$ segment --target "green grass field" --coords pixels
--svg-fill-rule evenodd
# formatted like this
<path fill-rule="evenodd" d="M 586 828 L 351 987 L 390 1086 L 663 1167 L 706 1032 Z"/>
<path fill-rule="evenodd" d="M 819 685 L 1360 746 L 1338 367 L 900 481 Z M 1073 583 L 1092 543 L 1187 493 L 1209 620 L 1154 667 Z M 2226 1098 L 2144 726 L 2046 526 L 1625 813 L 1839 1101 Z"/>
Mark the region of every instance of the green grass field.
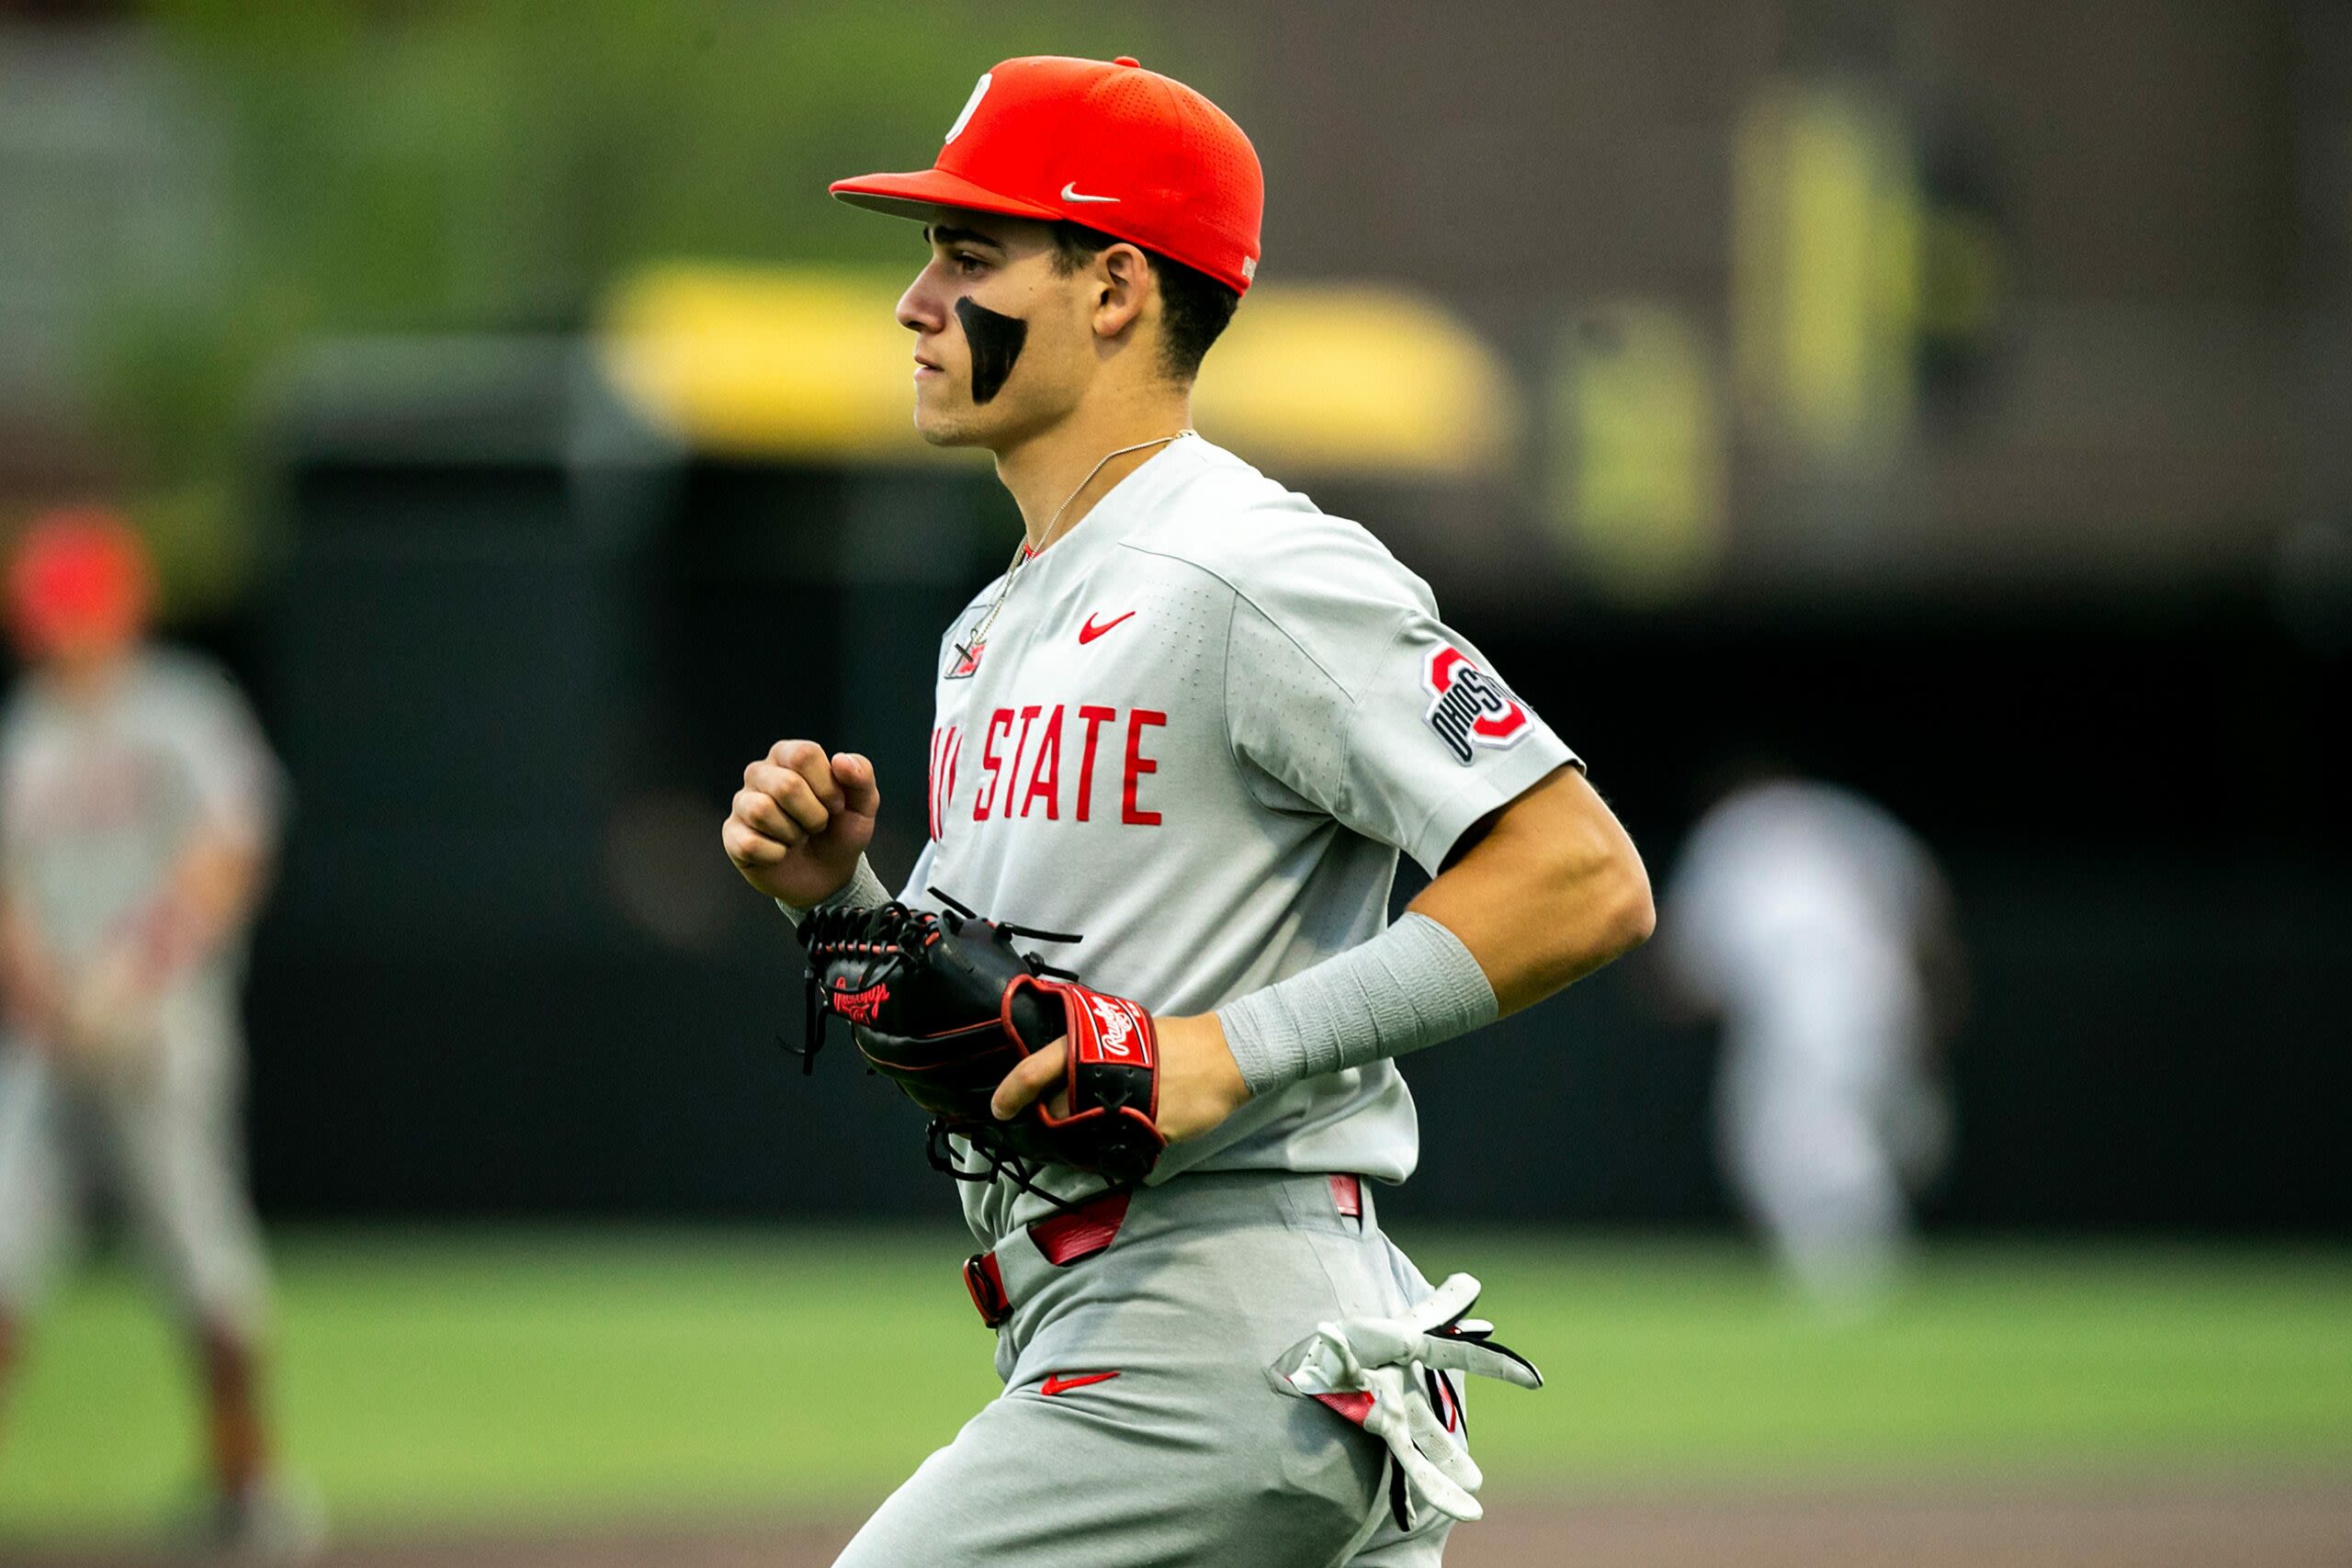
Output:
<path fill-rule="evenodd" d="M 2081 1474 L 2352 1472 L 2352 1253 L 1973 1248 L 1932 1255 L 1908 1294 L 1880 1322 L 1832 1330 L 1792 1310 L 1753 1256 L 1730 1247 L 1457 1237 L 1412 1245 L 1429 1272 L 1472 1266 L 1488 1284 L 1483 1306 L 1550 1376 L 1547 1391 L 1481 1390 L 1473 1419 L 1495 1492 Z M 278 1404 L 292 1467 L 317 1483 L 338 1521 L 363 1526 L 499 1524 L 862 1507 L 884 1492 L 994 1392 L 989 1347 L 953 1273 L 962 1249 L 946 1232 L 802 1234 L 301 1235 L 281 1241 Z M 195 1402 L 175 1343 L 130 1275 L 103 1268 L 74 1281 L 37 1326 L 0 1456 L 0 1540 L 140 1528 L 190 1495 Z"/>

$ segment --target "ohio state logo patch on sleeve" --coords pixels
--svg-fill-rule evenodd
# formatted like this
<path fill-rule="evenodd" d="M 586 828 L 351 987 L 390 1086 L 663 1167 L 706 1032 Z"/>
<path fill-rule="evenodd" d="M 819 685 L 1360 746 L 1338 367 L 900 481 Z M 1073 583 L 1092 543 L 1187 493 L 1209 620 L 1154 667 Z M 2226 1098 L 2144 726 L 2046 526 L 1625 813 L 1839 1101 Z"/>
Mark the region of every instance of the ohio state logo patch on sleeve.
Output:
<path fill-rule="evenodd" d="M 1481 669 L 1460 649 L 1442 643 L 1430 652 L 1424 668 L 1424 685 L 1433 697 L 1424 718 L 1464 765 L 1471 763 L 1477 747 L 1502 749 L 1513 745 L 1532 728 L 1530 713 L 1498 679 Z"/>

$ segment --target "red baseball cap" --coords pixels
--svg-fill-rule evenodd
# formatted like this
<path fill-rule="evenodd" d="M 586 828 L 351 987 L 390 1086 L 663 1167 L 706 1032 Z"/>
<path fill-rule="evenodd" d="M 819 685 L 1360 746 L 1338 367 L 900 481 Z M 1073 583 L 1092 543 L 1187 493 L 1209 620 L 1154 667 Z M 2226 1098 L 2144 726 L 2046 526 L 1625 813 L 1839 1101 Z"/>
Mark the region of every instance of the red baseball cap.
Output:
<path fill-rule="evenodd" d="M 842 179 L 828 187 L 841 200 L 893 215 L 928 220 L 938 208 L 963 209 L 1044 220 L 1068 220 L 1129 242 L 1247 292 L 1258 265 L 1263 202 L 1262 172 L 1253 147 L 1237 124 L 1199 92 L 1123 56 L 1113 62 L 1037 55 L 1003 61 L 980 77 L 930 170 Z"/>
<path fill-rule="evenodd" d="M 27 652 L 40 657 L 67 643 L 92 637 L 112 644 L 135 637 L 144 624 L 153 598 L 153 574 L 145 549 L 137 533 L 117 513 L 101 506 L 65 508 L 44 514 L 29 525 L 17 544 L 7 575 L 7 595 L 12 628 Z"/>

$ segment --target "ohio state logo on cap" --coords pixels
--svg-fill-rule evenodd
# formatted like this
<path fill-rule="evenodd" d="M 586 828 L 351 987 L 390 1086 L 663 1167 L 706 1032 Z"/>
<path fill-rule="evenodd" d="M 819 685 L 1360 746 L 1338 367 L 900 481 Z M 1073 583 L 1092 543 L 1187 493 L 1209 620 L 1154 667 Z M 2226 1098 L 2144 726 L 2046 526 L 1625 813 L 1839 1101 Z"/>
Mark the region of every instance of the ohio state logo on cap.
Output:
<path fill-rule="evenodd" d="M 993 73 L 984 72 L 944 139 L 943 145 L 954 142 L 969 122 L 973 114 L 978 107 L 992 84 Z"/>
<path fill-rule="evenodd" d="M 843 202 L 927 222 L 940 209 L 966 209 L 1040 220 L 1079 222 L 1197 270 L 1242 293 L 1251 286 L 1260 264 L 1264 178 L 1256 152 L 1241 129 L 1203 94 L 1174 79 L 1144 68 L 1131 55 L 1106 61 L 1031 55 L 1001 62 L 978 78 L 929 169 L 869 175 L 833 182 L 829 189 Z"/>
<path fill-rule="evenodd" d="M 1532 729 L 1531 715 L 1502 683 L 1453 646 L 1442 644 L 1431 650 L 1424 668 L 1424 685 L 1434 695 L 1424 717 L 1464 765 L 1472 762 L 1476 747 L 1508 748 Z"/>

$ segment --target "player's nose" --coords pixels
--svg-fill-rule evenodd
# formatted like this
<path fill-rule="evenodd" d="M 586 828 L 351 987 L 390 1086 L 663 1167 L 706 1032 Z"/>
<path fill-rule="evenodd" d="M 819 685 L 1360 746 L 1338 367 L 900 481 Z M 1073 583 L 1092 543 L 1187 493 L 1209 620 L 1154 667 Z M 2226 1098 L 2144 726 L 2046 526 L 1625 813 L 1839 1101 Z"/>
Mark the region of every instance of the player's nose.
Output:
<path fill-rule="evenodd" d="M 900 296 L 896 308 L 896 318 L 899 325 L 921 333 L 933 333 L 944 330 L 947 318 L 947 307 L 944 299 L 932 285 L 932 269 L 926 268 Z"/>

